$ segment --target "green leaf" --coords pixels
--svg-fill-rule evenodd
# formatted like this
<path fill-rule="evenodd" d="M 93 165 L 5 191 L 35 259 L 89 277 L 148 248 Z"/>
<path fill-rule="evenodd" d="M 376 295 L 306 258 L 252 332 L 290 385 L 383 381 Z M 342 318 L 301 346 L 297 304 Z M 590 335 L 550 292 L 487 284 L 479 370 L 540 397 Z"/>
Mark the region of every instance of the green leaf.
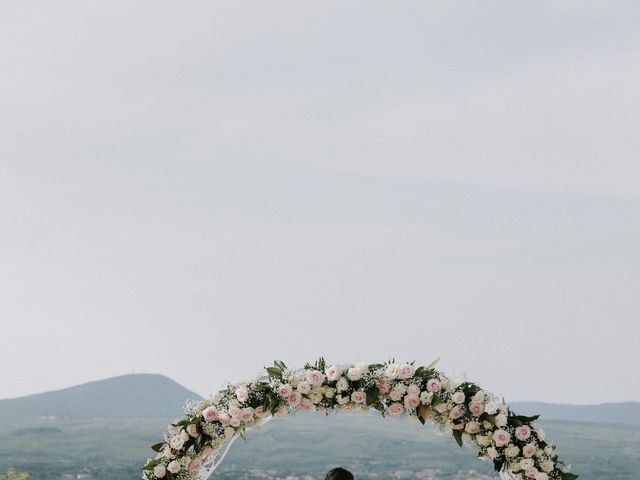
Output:
<path fill-rule="evenodd" d="M 559 470 L 561 474 L 561 479 L 564 480 L 574 480 L 578 478 L 578 475 L 568 472 L 563 472 L 560 470 Z"/>
<path fill-rule="evenodd" d="M 461 448 L 463 446 L 462 435 L 462 431 L 460 430 L 453 430 L 453 436 L 456 441 Z"/>
<path fill-rule="evenodd" d="M 281 361 L 277 360 L 275 361 L 274 362 L 274 366 L 278 368 L 283 371 L 287 369 L 286 365 Z"/>
<path fill-rule="evenodd" d="M 151 470 L 162 462 L 160 461 L 162 460 L 156 459 L 150 461 L 145 465 L 144 470 Z"/>
<path fill-rule="evenodd" d="M 502 460 L 494 459 L 493 462 L 494 466 L 494 470 L 499 473 L 502 469 L 504 464 L 504 461 Z"/>
<path fill-rule="evenodd" d="M 380 396 L 380 392 L 379 392 L 378 388 L 374 387 L 366 391 L 366 404 L 370 406 L 376 403 Z"/>
<path fill-rule="evenodd" d="M 164 442 L 160 442 L 151 446 L 151 449 L 159 453 L 163 451 L 165 443 Z"/>
<path fill-rule="evenodd" d="M 540 415 L 530 416 L 512 415 L 508 417 L 508 424 L 515 426 L 519 426 L 527 424 L 530 424 L 536 420 L 540 417 Z"/>
<path fill-rule="evenodd" d="M 283 376 L 283 372 L 280 368 L 276 367 L 268 367 L 266 368 L 268 375 L 272 378 L 276 378 L 282 380 Z"/>

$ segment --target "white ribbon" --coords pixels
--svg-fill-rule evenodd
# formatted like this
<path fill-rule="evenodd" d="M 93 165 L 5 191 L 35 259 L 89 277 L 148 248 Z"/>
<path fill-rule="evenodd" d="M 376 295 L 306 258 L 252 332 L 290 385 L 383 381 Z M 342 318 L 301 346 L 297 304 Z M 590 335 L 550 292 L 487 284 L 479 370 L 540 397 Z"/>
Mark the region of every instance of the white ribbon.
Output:
<path fill-rule="evenodd" d="M 240 436 L 235 434 L 228 442 L 222 451 L 222 452 L 216 455 L 211 462 L 211 466 L 207 468 L 206 466 L 201 469 L 199 476 L 199 480 L 207 480 L 212 476 L 214 472 L 221 464 L 229 451 L 230 448 Z M 273 419 L 273 416 L 267 416 L 262 419 L 259 425 L 260 427 Z M 245 431 L 251 430 L 250 428 Z"/>

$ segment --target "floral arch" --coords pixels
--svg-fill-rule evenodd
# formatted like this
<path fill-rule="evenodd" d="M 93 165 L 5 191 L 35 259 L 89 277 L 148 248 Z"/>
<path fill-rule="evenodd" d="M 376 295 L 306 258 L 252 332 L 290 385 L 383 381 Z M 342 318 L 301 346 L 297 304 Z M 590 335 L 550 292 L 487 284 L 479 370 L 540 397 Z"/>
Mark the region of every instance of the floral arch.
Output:
<path fill-rule="evenodd" d="M 543 430 L 533 425 L 538 416 L 518 416 L 504 403 L 472 382 L 458 383 L 434 368 L 434 364 L 415 368 L 414 364 L 391 361 L 379 364 L 328 365 L 322 358 L 299 369 L 291 369 L 279 360 L 266 369 L 266 373 L 254 380 L 230 384 L 204 401 L 188 404 L 183 418 L 170 425 L 163 441 L 151 447 L 158 455 L 144 466 L 142 478 L 146 480 L 203 480 L 209 478 L 220 463 L 234 440 L 250 429 L 275 417 L 284 416 L 300 411 L 317 411 L 323 413 L 375 409 L 383 416 L 414 416 L 423 424 L 431 420 L 438 428 L 450 430 L 459 447 L 466 444 L 476 449 L 479 458 L 490 461 L 503 478 L 519 480 L 575 480 L 577 475 L 570 473 L 559 459 L 553 444 L 546 441 Z"/>

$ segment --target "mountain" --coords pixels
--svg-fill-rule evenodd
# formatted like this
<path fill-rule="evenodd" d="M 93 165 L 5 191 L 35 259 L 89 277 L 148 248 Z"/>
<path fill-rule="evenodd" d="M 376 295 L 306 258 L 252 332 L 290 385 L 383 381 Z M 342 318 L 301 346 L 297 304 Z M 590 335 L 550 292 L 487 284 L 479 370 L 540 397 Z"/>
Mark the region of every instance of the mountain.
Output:
<path fill-rule="evenodd" d="M 186 401 L 190 399 L 195 400 L 202 399 L 199 395 L 187 389 L 165 376 L 154 374 L 131 374 L 92 382 L 60 390 L 11 399 L 0 400 L 0 421 L 19 418 L 57 417 L 76 418 L 98 417 L 103 418 L 153 417 L 166 417 L 173 418 L 181 415 Z"/>
<path fill-rule="evenodd" d="M 33 480 L 60 480 L 66 478 L 88 478 L 98 480 L 127 480 L 139 477 L 140 468 L 146 459 L 154 455 L 149 446 L 160 441 L 169 421 L 180 416 L 185 400 L 201 398 L 165 376 L 138 374 L 107 379 L 57 391 L 0 401 L 0 473 L 11 467 L 30 473 Z M 271 421 L 259 431 L 248 432 L 247 443 L 236 442 L 216 477 L 222 480 L 309 478 L 319 479 L 331 465 L 342 464 L 353 468 L 360 478 L 385 480 L 390 478 L 423 479 L 493 480 L 490 466 L 476 460 L 473 450 L 458 448 L 448 433 L 443 436 L 435 434 L 431 425 L 423 426 L 405 419 L 381 418 L 376 415 L 338 414 L 327 417 L 320 415 L 303 415 Z M 585 406 L 557 405 L 532 402 L 519 402 L 511 405 L 518 414 L 542 413 L 541 424 L 550 439 L 557 442 L 561 453 L 583 480 L 635 480 L 640 478 L 640 431 L 637 427 L 640 403 L 626 403 Z"/>
<path fill-rule="evenodd" d="M 540 421 L 555 420 L 582 422 L 605 423 L 617 423 L 635 425 L 640 425 L 640 402 L 631 402 L 609 403 L 594 405 L 579 405 L 557 404 L 537 402 L 515 402 L 511 404 L 513 410 L 520 414 L 527 415 L 541 414 Z"/>

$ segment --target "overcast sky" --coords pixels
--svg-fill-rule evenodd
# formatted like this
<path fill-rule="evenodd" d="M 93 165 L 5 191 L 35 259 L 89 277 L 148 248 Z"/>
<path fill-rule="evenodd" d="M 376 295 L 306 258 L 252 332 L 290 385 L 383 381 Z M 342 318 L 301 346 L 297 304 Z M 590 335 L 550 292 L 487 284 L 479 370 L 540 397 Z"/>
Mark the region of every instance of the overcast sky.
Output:
<path fill-rule="evenodd" d="M 3 1 L 0 20 L 0 398 L 31 394 L 134 371 L 163 373 L 204 396 L 228 380 L 249 377 L 276 358 L 297 367 L 322 355 L 332 362 L 383 361 L 391 357 L 427 363 L 439 356 L 444 372 L 466 376 L 510 400 L 592 403 L 640 399 L 640 252 L 640 5 L 636 2 L 459 2 L 231 1 L 28 1 Z"/>

